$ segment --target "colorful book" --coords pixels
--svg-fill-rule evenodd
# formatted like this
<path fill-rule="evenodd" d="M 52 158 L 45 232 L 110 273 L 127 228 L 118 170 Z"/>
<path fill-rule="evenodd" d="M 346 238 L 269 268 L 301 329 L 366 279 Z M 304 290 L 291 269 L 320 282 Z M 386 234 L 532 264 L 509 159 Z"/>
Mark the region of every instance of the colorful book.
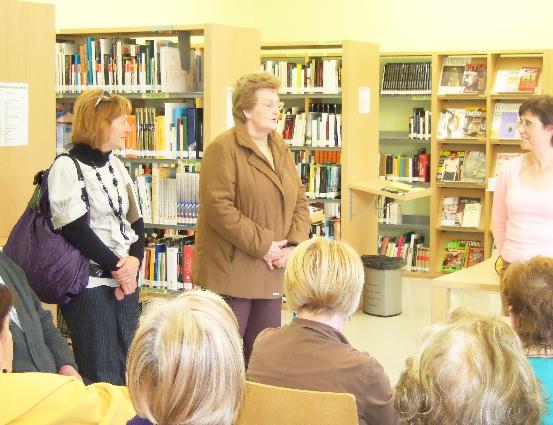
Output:
<path fill-rule="evenodd" d="M 487 78 L 487 68 L 486 64 L 472 64 L 468 63 L 465 66 L 463 77 L 463 93 L 473 93 L 484 94 L 486 90 Z"/>
<path fill-rule="evenodd" d="M 522 67 L 519 73 L 519 80 L 518 91 L 525 92 L 535 93 L 538 86 L 540 73 L 541 69 L 538 67 Z"/>

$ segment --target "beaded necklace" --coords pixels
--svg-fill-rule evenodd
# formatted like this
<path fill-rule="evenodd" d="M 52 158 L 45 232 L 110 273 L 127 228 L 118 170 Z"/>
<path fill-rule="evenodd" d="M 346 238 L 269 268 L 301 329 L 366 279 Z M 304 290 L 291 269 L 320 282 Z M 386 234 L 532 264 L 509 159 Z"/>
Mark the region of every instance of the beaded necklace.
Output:
<path fill-rule="evenodd" d="M 123 216 L 122 198 L 119 192 L 118 185 L 118 181 L 115 176 L 114 170 L 111 164 L 108 159 L 108 169 L 112 176 L 113 177 L 112 181 L 117 193 L 118 204 L 118 208 L 116 209 L 106 186 L 103 181 L 101 176 L 94 161 L 91 161 L 91 165 L 95 172 L 98 180 L 101 184 L 103 189 L 107 196 L 109 204 L 114 214 L 119 221 L 120 225 L 120 231 L 126 241 L 130 238 L 125 234 L 125 229 L 122 216 Z"/>

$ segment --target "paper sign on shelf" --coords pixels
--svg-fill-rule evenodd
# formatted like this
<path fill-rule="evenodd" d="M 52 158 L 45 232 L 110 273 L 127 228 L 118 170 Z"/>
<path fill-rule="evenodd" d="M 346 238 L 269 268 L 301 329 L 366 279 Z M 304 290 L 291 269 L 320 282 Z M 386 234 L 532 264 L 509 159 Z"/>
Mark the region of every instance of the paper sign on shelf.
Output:
<path fill-rule="evenodd" d="M 29 105 L 28 88 L 28 83 L 14 83 L 0 82 L 0 147 L 15 146 L 23 146 L 28 145 Z"/>
<path fill-rule="evenodd" d="M 369 114 L 370 112 L 370 88 L 368 87 L 359 87 L 359 113 L 362 114 Z"/>

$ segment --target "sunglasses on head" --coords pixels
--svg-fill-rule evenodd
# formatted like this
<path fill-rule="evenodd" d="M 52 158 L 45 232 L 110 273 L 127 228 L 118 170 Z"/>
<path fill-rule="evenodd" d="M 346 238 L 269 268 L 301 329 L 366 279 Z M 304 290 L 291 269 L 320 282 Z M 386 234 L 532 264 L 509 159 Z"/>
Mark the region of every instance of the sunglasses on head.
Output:
<path fill-rule="evenodd" d="M 112 97 L 111 93 L 109 91 L 105 90 L 103 90 L 103 91 L 99 97 L 98 98 L 95 104 L 95 109 L 101 101 L 110 101 Z"/>

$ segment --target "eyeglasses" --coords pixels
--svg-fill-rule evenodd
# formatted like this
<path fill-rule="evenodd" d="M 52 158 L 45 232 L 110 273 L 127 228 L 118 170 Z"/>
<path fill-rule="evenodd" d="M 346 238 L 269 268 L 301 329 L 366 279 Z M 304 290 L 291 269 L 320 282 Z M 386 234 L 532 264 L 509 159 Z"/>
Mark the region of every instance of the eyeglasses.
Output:
<path fill-rule="evenodd" d="M 529 128 L 534 127 L 538 124 L 537 123 L 530 121 L 526 119 L 519 119 L 517 122 L 517 126 L 520 127 Z"/>
<path fill-rule="evenodd" d="M 281 112 L 284 106 L 284 102 L 280 101 L 275 102 L 273 101 L 258 101 L 253 103 L 258 104 L 260 104 L 264 106 L 269 109 L 272 109 L 277 108 Z"/>
<path fill-rule="evenodd" d="M 112 98 L 112 96 L 110 92 L 106 90 L 103 90 L 103 91 L 99 97 L 95 104 L 95 109 L 101 101 L 110 101 Z"/>

